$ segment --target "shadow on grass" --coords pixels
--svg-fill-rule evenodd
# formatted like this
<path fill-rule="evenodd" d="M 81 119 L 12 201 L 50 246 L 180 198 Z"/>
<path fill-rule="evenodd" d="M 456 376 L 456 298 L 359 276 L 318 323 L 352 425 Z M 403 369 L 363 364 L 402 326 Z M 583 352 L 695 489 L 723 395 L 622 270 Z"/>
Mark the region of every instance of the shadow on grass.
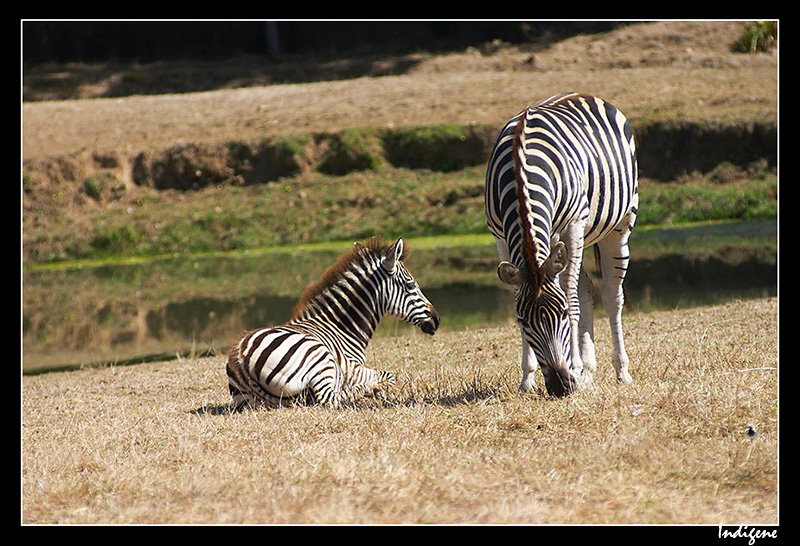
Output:
<path fill-rule="evenodd" d="M 349 400 L 342 403 L 340 410 L 371 411 L 402 407 L 412 407 L 424 405 L 439 406 L 448 408 L 476 404 L 485 404 L 495 400 L 504 400 L 517 393 L 512 393 L 503 385 L 488 387 L 484 385 L 466 385 L 464 391 L 446 394 L 429 392 L 425 393 L 414 393 L 403 396 L 388 398 L 365 395 L 355 400 Z M 213 405 L 207 405 L 188 411 L 194 415 L 228 415 L 238 413 L 232 403 Z M 301 400 L 289 402 L 284 408 L 298 406 L 313 407 L 317 405 L 313 402 L 305 402 Z M 251 408 L 247 406 L 238 412 L 260 410 L 266 407 Z M 543 394 L 539 398 L 550 398 Z"/>

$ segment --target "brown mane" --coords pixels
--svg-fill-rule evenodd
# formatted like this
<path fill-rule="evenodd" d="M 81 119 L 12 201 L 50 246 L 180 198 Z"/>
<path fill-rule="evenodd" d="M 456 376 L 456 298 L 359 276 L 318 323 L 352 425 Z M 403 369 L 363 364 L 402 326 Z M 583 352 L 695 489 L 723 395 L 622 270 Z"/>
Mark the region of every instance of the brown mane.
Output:
<path fill-rule="evenodd" d="M 537 247 L 529 215 L 528 197 L 524 183 L 522 160 L 519 154 L 524 153 L 522 138 L 527 112 L 527 108 L 521 115 L 515 128 L 513 146 L 514 171 L 516 183 L 516 193 L 518 204 L 518 209 L 522 232 L 522 252 L 524 263 L 522 270 L 524 280 L 532 285 L 537 296 L 543 282 L 543 274 L 537 260 Z"/>
<path fill-rule="evenodd" d="M 381 238 L 375 236 L 363 242 L 355 244 L 351 249 L 340 256 L 335 263 L 328 267 L 318 280 L 309 284 L 304 291 L 294 309 L 290 320 L 297 319 L 308 306 L 312 302 L 321 294 L 336 284 L 346 271 L 352 267 L 353 263 L 362 261 L 365 256 L 377 255 L 386 257 L 389 248 L 395 243 L 387 243 Z M 401 262 L 408 257 L 410 251 L 408 244 L 404 242 Z"/>

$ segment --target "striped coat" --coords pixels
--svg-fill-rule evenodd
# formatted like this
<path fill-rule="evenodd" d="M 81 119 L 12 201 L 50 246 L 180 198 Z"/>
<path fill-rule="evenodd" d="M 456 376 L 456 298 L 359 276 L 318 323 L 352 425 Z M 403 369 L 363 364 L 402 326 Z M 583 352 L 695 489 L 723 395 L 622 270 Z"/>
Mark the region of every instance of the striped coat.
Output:
<path fill-rule="evenodd" d="M 613 361 L 619 382 L 629 382 L 628 361 L 622 336 L 621 317 L 623 298 L 622 286 L 629 260 L 628 239 L 638 211 L 638 174 L 634 134 L 624 115 L 603 99 L 576 93 L 563 93 L 526 108 L 503 126 L 487 166 L 485 200 L 487 224 L 496 239 L 500 260 L 497 273 L 502 281 L 513 286 L 523 345 L 521 391 L 534 389 L 533 374 L 541 366 L 548 392 L 561 396 L 579 386 L 590 385 L 596 368 L 592 324 L 592 282 L 582 267 L 583 247 L 596 244 L 602 272 L 602 297 L 611 325 L 614 348 Z"/>
<path fill-rule="evenodd" d="M 229 388 L 236 410 L 261 404 L 276 408 L 292 401 L 316 402 L 336 407 L 347 397 L 367 392 L 379 392 L 394 384 L 394 376 L 391 372 L 372 369 L 365 365 L 365 350 L 382 316 L 392 314 L 418 326 L 423 332 L 432 335 L 439 326 L 439 316 L 403 263 L 407 251 L 401 238 L 390 246 L 374 238 L 362 244 L 358 243 L 327 270 L 320 280 L 307 288 L 288 322 L 280 326 L 261 328 L 247 333 L 231 346 L 227 366 Z"/>

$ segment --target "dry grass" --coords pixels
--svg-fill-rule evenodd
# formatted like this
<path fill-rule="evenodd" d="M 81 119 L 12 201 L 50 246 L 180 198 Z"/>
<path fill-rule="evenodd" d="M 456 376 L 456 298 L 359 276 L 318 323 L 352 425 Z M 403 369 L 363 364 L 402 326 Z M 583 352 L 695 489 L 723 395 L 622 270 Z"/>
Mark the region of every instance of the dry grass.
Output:
<path fill-rule="evenodd" d="M 300 407 L 277 411 L 259 410 L 230 415 L 223 357 L 22 377 L 22 520 L 28 523 L 687 523 L 777 523 L 777 299 L 761 299 L 713 307 L 627 316 L 626 329 L 635 385 L 622 387 L 613 382 L 607 324 L 597 321 L 599 373 L 596 390 L 560 400 L 517 394 L 519 347 L 516 326 L 449 333 L 376 339 L 368 352 L 368 360 L 398 373 L 398 386 L 385 404 L 370 401 L 341 411 Z M 749 422 L 759 431 L 755 438 L 746 435 Z"/>

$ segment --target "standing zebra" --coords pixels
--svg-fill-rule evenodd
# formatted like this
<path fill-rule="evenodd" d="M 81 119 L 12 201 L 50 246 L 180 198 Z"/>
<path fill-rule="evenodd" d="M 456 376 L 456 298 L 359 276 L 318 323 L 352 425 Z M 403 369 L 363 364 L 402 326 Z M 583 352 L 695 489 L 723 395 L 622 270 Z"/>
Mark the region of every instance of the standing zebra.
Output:
<path fill-rule="evenodd" d="M 485 201 L 487 223 L 496 240 L 500 259 L 498 275 L 503 282 L 515 286 L 516 312 L 522 335 L 522 392 L 533 391 L 535 370 L 541 364 L 547 391 L 558 396 L 571 393 L 575 387 L 591 385 L 596 367 L 593 334 L 593 285 L 582 265 L 583 248 L 595 244 L 601 267 L 603 304 L 609 316 L 614 348 L 613 362 L 619 382 L 631 383 L 622 332 L 623 283 L 629 260 L 628 239 L 637 215 L 638 198 L 636 153 L 633 132 L 624 115 L 609 103 L 586 94 L 564 93 L 528 107 L 504 125 L 490 157 L 486 173 Z"/>
<path fill-rule="evenodd" d="M 365 349 L 383 315 L 391 314 L 417 326 L 425 333 L 433 335 L 439 326 L 439 316 L 403 263 L 407 254 L 402 238 L 388 246 L 375 237 L 362 244 L 358 243 L 325 272 L 319 281 L 307 288 L 288 322 L 280 326 L 263 328 L 248 332 L 231 347 L 227 364 L 227 372 L 229 387 L 236 411 L 262 403 L 273 408 L 297 398 L 338 407 L 344 397 L 368 391 L 377 392 L 394 384 L 394 376 L 391 372 L 372 369 L 365 366 Z"/>

